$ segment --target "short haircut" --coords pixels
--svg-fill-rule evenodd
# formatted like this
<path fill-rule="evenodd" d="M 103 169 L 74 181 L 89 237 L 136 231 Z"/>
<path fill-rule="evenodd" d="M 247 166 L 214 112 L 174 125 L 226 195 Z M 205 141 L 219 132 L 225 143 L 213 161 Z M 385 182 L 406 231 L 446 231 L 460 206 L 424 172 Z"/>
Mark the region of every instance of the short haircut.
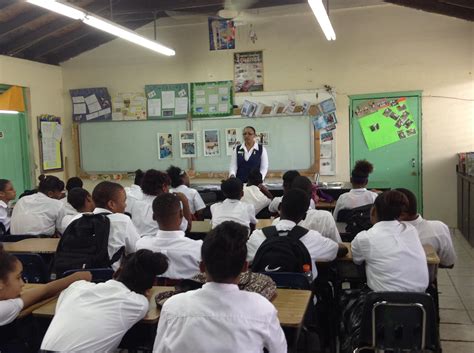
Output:
<path fill-rule="evenodd" d="M 186 173 L 181 168 L 174 166 L 170 166 L 167 170 L 168 175 L 171 180 L 171 185 L 174 189 L 175 188 L 183 184 L 184 182 L 183 177 Z"/>
<path fill-rule="evenodd" d="M 360 160 L 356 161 L 355 165 L 351 173 L 352 182 L 358 184 L 364 184 L 368 182 L 368 178 L 369 176 L 373 171 L 373 165 L 369 162 L 366 160 Z"/>
<path fill-rule="evenodd" d="M 141 169 L 137 169 L 135 172 L 134 184 L 140 186 L 142 181 L 143 175 L 144 177 L 144 173 Z"/>
<path fill-rule="evenodd" d="M 0 192 L 4 192 L 9 182 L 10 184 L 10 180 L 4 179 L 0 179 Z"/>
<path fill-rule="evenodd" d="M 377 213 L 377 217 L 379 221 L 388 221 L 397 220 L 400 216 L 403 210 L 405 210 L 408 206 L 408 200 L 406 196 L 402 193 L 396 190 L 391 190 L 385 192 L 381 194 L 375 199 L 374 206 Z"/>
<path fill-rule="evenodd" d="M 179 198 L 175 195 L 170 193 L 162 193 L 155 198 L 152 205 L 153 212 L 156 218 L 160 221 L 164 220 L 165 221 L 170 219 L 175 216 L 176 212 L 177 214 L 181 208 L 180 202 Z"/>
<path fill-rule="evenodd" d="M 163 274 L 168 269 L 168 258 L 164 255 L 160 253 L 155 253 L 146 249 L 142 249 L 122 259 L 121 263 L 121 267 L 119 270 L 117 280 L 121 282 L 131 290 L 139 294 L 144 294 L 146 290 L 150 289 L 153 285 L 157 275 Z"/>
<path fill-rule="evenodd" d="M 0 242 L 0 280 L 2 281 L 6 281 L 8 277 L 9 274 L 15 270 L 15 266 L 18 259 L 13 255 L 5 251 L 2 244 Z"/>
<path fill-rule="evenodd" d="M 283 217 L 294 221 L 298 221 L 303 218 L 309 207 L 310 203 L 310 198 L 308 194 L 304 191 L 299 189 L 291 189 L 284 195 L 281 204 L 281 213 Z"/>
<path fill-rule="evenodd" d="M 113 182 L 107 181 L 103 181 L 97 184 L 92 193 L 92 197 L 95 203 L 96 207 L 103 208 L 107 208 L 107 205 L 110 200 L 114 200 L 119 192 L 124 189 L 120 184 Z"/>
<path fill-rule="evenodd" d="M 263 183 L 263 180 L 262 175 L 259 170 L 260 169 L 253 169 L 249 172 L 248 177 L 248 183 L 251 185 L 255 185 L 257 186 Z"/>
<path fill-rule="evenodd" d="M 284 189 L 290 189 L 293 181 L 297 176 L 300 176 L 300 174 L 298 171 L 294 170 L 290 170 L 286 172 L 285 172 L 282 177 L 283 181 L 283 185 Z"/>
<path fill-rule="evenodd" d="M 231 279 L 235 279 L 241 272 L 247 256 L 247 248 L 246 244 L 248 236 L 248 228 L 242 225 L 232 221 L 225 221 L 209 232 L 205 238 L 201 248 L 201 254 L 207 273 L 211 276 L 213 281 L 218 282 L 225 282 Z"/>
<path fill-rule="evenodd" d="M 408 202 L 408 206 L 403 210 L 408 213 L 408 214 L 412 216 L 417 214 L 417 200 L 415 194 L 409 190 L 405 188 L 398 188 L 394 190 L 401 192 L 407 197 Z"/>
<path fill-rule="evenodd" d="M 241 180 L 233 177 L 226 180 L 223 180 L 221 184 L 221 190 L 226 198 L 233 199 L 239 199 L 241 198 L 241 194 L 243 190 L 243 185 Z"/>
<path fill-rule="evenodd" d="M 43 193 L 46 194 L 49 192 L 60 192 L 64 190 L 64 182 L 55 176 L 50 175 L 46 176 L 42 173 L 38 178 L 40 182 L 39 181 L 38 191 Z"/>
<path fill-rule="evenodd" d="M 84 207 L 86 202 L 87 197 L 91 194 L 86 190 L 82 188 L 79 187 L 71 189 L 68 193 L 67 198 L 68 203 L 72 206 L 78 211 Z"/>
<path fill-rule="evenodd" d="M 296 177 L 295 177 L 291 185 L 291 189 L 299 189 L 304 191 L 305 192 L 311 197 L 313 185 L 310 179 L 304 176 L 298 176 Z"/>
<path fill-rule="evenodd" d="M 143 177 L 141 185 L 142 190 L 145 194 L 154 196 L 159 194 L 162 189 L 164 185 L 170 185 L 170 180 L 167 174 L 160 171 L 153 169 L 151 169 L 146 171 Z"/>
<path fill-rule="evenodd" d="M 78 177 L 73 177 L 69 178 L 66 184 L 66 189 L 68 192 L 74 188 L 82 188 L 83 186 L 83 181 Z"/>

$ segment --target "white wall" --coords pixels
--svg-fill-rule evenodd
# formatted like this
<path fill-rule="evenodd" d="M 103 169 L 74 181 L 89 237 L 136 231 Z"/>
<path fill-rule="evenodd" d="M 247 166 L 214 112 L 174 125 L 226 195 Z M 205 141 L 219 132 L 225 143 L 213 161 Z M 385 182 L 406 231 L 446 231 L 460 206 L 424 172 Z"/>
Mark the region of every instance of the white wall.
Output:
<path fill-rule="evenodd" d="M 336 87 L 339 122 L 337 133 L 337 174 L 334 180 L 349 180 L 349 152 L 348 95 L 353 94 L 413 90 L 423 90 L 423 176 L 425 216 L 443 220 L 453 227 L 456 223 L 456 198 L 455 153 L 474 150 L 474 131 L 473 42 L 474 24 L 466 21 L 390 5 L 330 12 L 337 35 L 337 42 L 327 42 L 308 7 L 303 5 L 267 11 L 267 22 L 254 24 L 259 38 L 255 46 L 246 37 L 248 26 L 238 32 L 237 45 L 239 51 L 264 49 L 265 91 L 320 88 L 324 83 Z M 185 26 L 169 27 L 159 25 L 158 34 L 160 41 L 175 48 L 177 55 L 171 58 L 160 56 L 119 40 L 104 45 L 63 64 L 64 89 L 100 86 L 107 86 L 112 94 L 122 91 L 142 91 L 145 84 L 232 79 L 232 51 L 210 52 L 208 48 L 207 22 Z M 146 35 L 152 37 L 152 26 L 141 29 Z M 71 114 L 70 102 L 65 102 L 66 116 Z"/>

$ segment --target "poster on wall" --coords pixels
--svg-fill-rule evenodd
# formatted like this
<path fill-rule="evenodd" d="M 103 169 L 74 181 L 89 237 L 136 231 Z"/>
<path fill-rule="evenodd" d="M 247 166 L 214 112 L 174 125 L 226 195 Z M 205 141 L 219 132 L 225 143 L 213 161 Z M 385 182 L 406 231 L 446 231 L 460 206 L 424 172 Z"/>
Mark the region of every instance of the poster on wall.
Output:
<path fill-rule="evenodd" d="M 119 93 L 115 95 L 112 99 L 112 120 L 146 120 L 147 116 L 146 107 L 146 99 L 144 93 L 135 92 L 137 93 Z"/>
<path fill-rule="evenodd" d="M 204 156 L 219 156 L 220 154 L 220 147 L 219 130 L 215 129 L 206 129 L 208 130 L 203 130 L 204 152 Z"/>
<path fill-rule="evenodd" d="M 45 114 L 38 116 L 40 157 L 41 171 L 46 172 L 59 171 L 63 170 L 63 162 L 62 143 L 63 127 L 61 123 L 61 118 L 52 115 Z"/>
<path fill-rule="evenodd" d="M 226 154 L 227 156 L 231 156 L 236 146 L 240 145 L 242 142 L 241 143 L 242 137 L 242 132 L 240 128 L 228 128 L 225 130 L 226 140 Z"/>
<path fill-rule="evenodd" d="M 197 153 L 195 152 L 197 151 L 196 146 L 196 133 L 193 131 L 180 131 L 179 133 L 180 139 L 179 137 L 180 143 L 180 154 L 181 158 L 191 158 L 196 157 Z"/>
<path fill-rule="evenodd" d="M 270 142 L 269 132 L 258 132 L 256 138 L 256 142 L 263 145 L 264 146 L 268 146 Z"/>
<path fill-rule="evenodd" d="M 189 98 L 188 83 L 183 83 L 181 84 L 171 84 L 149 85 L 145 85 L 145 92 L 147 100 L 148 115 L 148 119 L 162 119 L 183 118 L 187 117 L 189 110 Z"/>
<path fill-rule="evenodd" d="M 234 53 L 234 87 L 235 93 L 257 91 L 263 91 L 263 51 L 253 51 L 251 52 Z"/>
<path fill-rule="evenodd" d="M 201 82 L 191 83 L 191 111 L 193 117 L 209 117 L 228 116 L 232 115 L 233 111 L 232 85 L 232 81 L 218 81 L 216 82 Z"/>
<path fill-rule="evenodd" d="M 171 133 L 159 133 L 157 134 L 158 144 L 158 157 L 160 160 L 165 159 L 173 159 L 173 138 Z"/>
<path fill-rule="evenodd" d="M 208 20 L 209 40 L 210 46 L 210 50 L 218 50 L 235 49 L 235 39 L 236 29 L 233 20 L 209 17 Z"/>
<path fill-rule="evenodd" d="M 70 91 L 73 107 L 73 121 L 78 122 L 112 120 L 112 114 L 111 99 L 107 89 L 108 88 L 100 88 L 72 89 Z"/>

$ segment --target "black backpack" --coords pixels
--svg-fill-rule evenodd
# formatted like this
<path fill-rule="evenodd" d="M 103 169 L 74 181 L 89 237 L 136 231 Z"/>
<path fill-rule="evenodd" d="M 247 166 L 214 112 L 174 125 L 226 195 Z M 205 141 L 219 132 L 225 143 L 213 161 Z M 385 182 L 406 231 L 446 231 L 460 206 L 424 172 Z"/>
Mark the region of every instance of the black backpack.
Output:
<path fill-rule="evenodd" d="M 372 225 L 370 218 L 370 214 L 373 204 L 368 204 L 350 210 L 348 213 L 347 220 L 346 232 L 350 234 L 351 236 L 355 237 L 359 232 L 370 229 Z"/>
<path fill-rule="evenodd" d="M 305 245 L 299 239 L 309 231 L 301 226 L 295 226 L 291 231 L 282 231 L 278 232 L 275 226 L 270 226 L 261 229 L 266 237 L 266 239 L 259 247 L 255 255 L 252 265 L 252 271 L 257 272 L 290 272 L 303 273 L 303 265 L 308 264 L 312 268 L 312 263 L 310 255 Z"/>
<path fill-rule="evenodd" d="M 65 271 L 77 269 L 98 268 L 109 267 L 119 259 L 124 251 L 124 247 L 120 248 L 110 259 L 108 252 L 108 244 L 110 228 L 110 221 L 105 212 L 98 214 L 86 214 L 71 223 L 66 229 L 59 242 L 55 257 L 54 268 L 56 274 L 59 278 Z"/>

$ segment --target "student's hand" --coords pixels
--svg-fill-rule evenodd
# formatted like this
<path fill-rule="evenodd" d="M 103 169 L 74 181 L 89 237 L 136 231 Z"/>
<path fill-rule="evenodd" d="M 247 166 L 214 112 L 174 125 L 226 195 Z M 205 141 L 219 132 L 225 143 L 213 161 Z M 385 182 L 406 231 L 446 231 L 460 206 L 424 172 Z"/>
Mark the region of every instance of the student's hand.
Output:
<path fill-rule="evenodd" d="M 89 283 L 92 279 L 92 275 L 91 272 L 87 271 L 78 271 L 71 275 L 72 279 L 73 279 L 76 281 L 82 280 L 89 281 Z"/>
<path fill-rule="evenodd" d="M 374 192 L 378 194 L 380 194 L 384 192 L 382 190 L 374 189 L 369 190 L 373 192 Z"/>
<path fill-rule="evenodd" d="M 179 192 L 175 192 L 174 194 L 179 198 L 182 203 L 184 199 L 185 203 L 186 202 L 188 201 L 186 197 L 183 193 Z"/>
<path fill-rule="evenodd" d="M 337 258 L 344 257 L 348 254 L 349 250 L 346 246 L 345 244 L 339 243 L 338 242 L 339 249 L 338 247 Z"/>

